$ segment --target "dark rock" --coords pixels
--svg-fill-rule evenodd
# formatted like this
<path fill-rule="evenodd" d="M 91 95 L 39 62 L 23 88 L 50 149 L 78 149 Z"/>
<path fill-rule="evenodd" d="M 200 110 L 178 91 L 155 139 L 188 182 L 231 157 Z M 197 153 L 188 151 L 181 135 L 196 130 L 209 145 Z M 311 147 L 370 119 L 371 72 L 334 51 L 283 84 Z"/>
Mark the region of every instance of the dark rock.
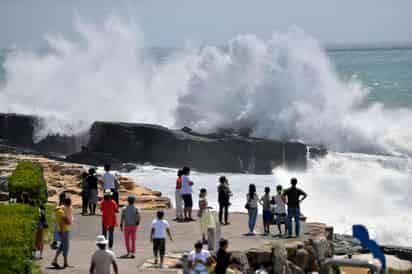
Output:
<path fill-rule="evenodd" d="M 87 142 L 87 136 L 68 136 L 52 135 L 48 136 L 37 143 L 34 142 L 35 129 L 44 122 L 42 119 L 34 116 L 18 114 L 0 114 L 0 138 L 3 144 L 8 145 L 17 146 L 21 149 L 31 149 L 37 152 L 48 153 L 48 154 L 67 155 L 79 151 L 83 143 Z"/>
<path fill-rule="evenodd" d="M 188 165 L 197 170 L 208 172 L 248 172 L 262 174 L 270 173 L 274 167 L 284 165 L 292 169 L 305 169 L 307 150 L 305 145 L 300 143 L 284 143 L 273 140 L 232 136 L 203 135 L 186 130 L 172 130 L 156 125 L 142 124 L 95 122 L 91 128 L 88 146 L 82 152 L 69 156 L 70 160 L 92 164 L 102 164 L 110 161 L 110 157 L 116 161 L 141 163 L 150 162 L 151 164 L 170 167 L 180 167 Z"/>
<path fill-rule="evenodd" d="M 0 191 L 0 201 L 8 201 L 9 199 L 9 194 L 8 192 L 4 192 Z"/>
<path fill-rule="evenodd" d="M 408 247 L 396 246 L 384 245 L 386 246 L 381 246 L 382 251 L 386 254 L 391 255 L 393 255 L 399 258 L 400 259 L 405 260 L 412 261 L 412 247 Z"/>
<path fill-rule="evenodd" d="M 239 269 L 241 273 L 248 273 L 251 271 L 251 267 L 250 267 L 247 255 L 243 252 L 238 251 L 235 251 L 231 252 L 231 258 L 236 260 L 240 263 L 239 268 L 241 269 Z"/>
<path fill-rule="evenodd" d="M 222 131 L 212 134 L 201 134 L 193 132 L 189 127 L 181 130 L 171 130 L 157 125 L 99 122 L 94 123 L 89 133 L 79 136 L 64 136 L 56 135 L 48 136 L 36 144 L 33 139 L 36 129 L 44 123 L 43 119 L 34 116 L 13 114 L 0 114 L 0 137 L 2 146 L 17 147 L 19 151 L 23 150 L 47 154 L 48 156 L 61 157 L 69 155 L 68 160 L 95 165 L 110 163 L 114 165 L 126 162 L 143 163 L 149 162 L 155 165 L 171 167 L 180 167 L 188 165 L 197 170 L 208 172 L 247 172 L 261 174 L 271 173 L 272 169 L 279 166 L 284 166 L 290 169 L 305 169 L 307 164 L 307 148 L 305 144 L 294 142 L 286 142 L 248 137 L 248 134 L 241 135 L 230 131 Z M 125 170 L 130 171 L 132 166 L 125 166 Z"/>
<path fill-rule="evenodd" d="M 336 255 L 346 255 L 363 253 L 368 252 L 363 249 L 358 240 L 349 235 L 334 234 L 333 241 L 334 251 Z"/>
<path fill-rule="evenodd" d="M 260 268 L 263 265 L 267 263 L 272 261 L 272 253 L 270 249 L 251 249 L 247 251 L 247 256 L 250 268 L 255 270 Z"/>
<path fill-rule="evenodd" d="M 317 159 L 325 157 L 327 154 L 327 149 L 321 146 L 319 147 L 315 147 L 311 146 L 310 148 L 309 146 L 309 158 L 312 159 Z"/>
<path fill-rule="evenodd" d="M 7 177 L 0 176 L 0 191 L 3 192 L 8 192 L 8 186 Z"/>
<path fill-rule="evenodd" d="M 119 172 L 127 173 L 132 171 L 136 169 L 138 169 L 137 168 L 136 164 L 130 163 L 120 163 L 122 164 L 118 164 L 112 165 L 112 169 L 113 169 Z"/>

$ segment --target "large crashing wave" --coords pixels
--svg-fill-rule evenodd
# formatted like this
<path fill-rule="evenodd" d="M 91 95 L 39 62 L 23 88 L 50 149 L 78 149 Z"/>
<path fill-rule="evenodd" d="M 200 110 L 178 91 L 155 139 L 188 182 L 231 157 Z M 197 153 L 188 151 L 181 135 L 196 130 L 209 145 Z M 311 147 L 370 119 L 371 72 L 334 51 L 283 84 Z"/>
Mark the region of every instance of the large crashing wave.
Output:
<path fill-rule="evenodd" d="M 80 40 L 70 40 L 61 36 L 47 37 L 51 51 L 41 55 L 31 51 L 16 51 L 5 60 L 6 81 L 0 92 L 0 111 L 34 114 L 49 117 L 51 122 L 37 131 L 39 139 L 50 133 L 75 133 L 85 130 L 94 120 L 109 120 L 158 123 L 168 126 L 188 126 L 203 132 L 224 128 L 250 131 L 253 136 L 286 139 L 296 139 L 313 144 L 322 144 L 333 150 L 375 153 L 412 154 L 412 131 L 410 127 L 412 111 L 404 109 L 388 110 L 382 105 L 376 104 L 366 108 L 361 106 L 368 91 L 361 83 L 354 81 L 345 82 L 339 79 L 325 52 L 315 39 L 295 27 L 286 33 L 276 33 L 268 40 L 263 40 L 253 35 L 238 36 L 223 45 L 184 49 L 169 55 L 161 62 L 156 61 L 144 50 L 143 35 L 133 24 L 124 23 L 111 16 L 102 27 L 77 22 L 75 26 Z"/>

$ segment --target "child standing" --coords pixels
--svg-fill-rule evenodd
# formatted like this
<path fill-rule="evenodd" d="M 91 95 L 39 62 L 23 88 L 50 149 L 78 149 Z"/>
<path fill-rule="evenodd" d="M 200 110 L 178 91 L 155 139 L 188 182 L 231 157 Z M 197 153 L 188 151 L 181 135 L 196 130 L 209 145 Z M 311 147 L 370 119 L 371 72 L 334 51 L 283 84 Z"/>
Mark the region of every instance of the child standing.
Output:
<path fill-rule="evenodd" d="M 273 198 L 274 210 L 273 210 L 275 217 L 276 223 L 278 227 L 279 233 L 279 235 L 282 235 L 281 224 L 284 223 L 285 225 L 285 235 L 288 228 L 287 229 L 286 218 L 286 196 L 283 195 L 283 189 L 281 185 L 278 185 L 276 189 L 277 193 Z"/>
<path fill-rule="evenodd" d="M 121 231 L 124 231 L 124 235 L 127 252 L 127 255 L 122 257 L 129 258 L 135 258 L 136 244 L 136 239 L 137 229 L 141 219 L 140 214 L 138 209 L 135 205 L 135 196 L 129 196 L 128 201 L 129 205 L 122 210 L 120 226 Z"/>
<path fill-rule="evenodd" d="M 157 214 L 157 219 L 153 220 L 152 223 L 152 227 L 151 232 L 150 239 L 153 244 L 153 250 L 155 259 L 154 264 L 157 265 L 158 261 L 158 255 L 160 255 L 160 263 L 159 267 L 162 268 L 163 266 L 165 252 L 166 246 L 166 232 L 172 242 L 173 240 L 170 229 L 169 224 L 165 219 L 164 221 L 164 212 L 162 211 L 158 211 Z"/>
<path fill-rule="evenodd" d="M 272 216 L 271 207 L 270 203 L 271 203 L 270 193 L 270 189 L 269 187 L 265 187 L 265 193 L 259 201 L 263 208 L 263 221 L 264 231 L 264 235 L 268 235 L 270 232 L 270 225 L 272 222 Z"/>
<path fill-rule="evenodd" d="M 46 209 L 44 205 L 40 205 L 39 210 L 39 219 L 37 224 L 36 241 L 36 248 L 34 258 L 37 259 L 42 259 L 43 250 L 44 246 L 44 230 L 48 228 L 48 226 L 46 216 Z M 36 255 L 38 251 L 39 255 Z"/>
<path fill-rule="evenodd" d="M 108 237 L 109 243 L 109 249 L 112 249 L 114 240 L 114 230 L 117 224 L 116 215 L 118 208 L 117 203 L 113 200 L 112 199 L 112 193 L 110 189 L 106 189 L 104 193 L 104 198 L 102 202 L 100 202 L 100 208 L 102 212 L 102 234 L 106 237 Z"/>

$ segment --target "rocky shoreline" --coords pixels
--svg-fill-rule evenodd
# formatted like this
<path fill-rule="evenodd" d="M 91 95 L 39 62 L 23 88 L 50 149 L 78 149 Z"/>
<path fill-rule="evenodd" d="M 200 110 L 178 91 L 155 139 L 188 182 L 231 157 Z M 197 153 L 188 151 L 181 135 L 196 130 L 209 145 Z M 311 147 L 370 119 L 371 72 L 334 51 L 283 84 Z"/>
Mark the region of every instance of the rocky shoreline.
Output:
<path fill-rule="evenodd" d="M 30 161 L 40 164 L 44 170 L 44 176 L 47 184 L 48 192 L 48 201 L 51 203 L 56 203 L 58 199 L 58 194 L 63 191 L 70 193 L 75 207 L 81 207 L 81 200 L 80 177 L 82 173 L 87 170 L 84 165 L 66 162 L 61 160 L 52 159 L 38 154 L 16 153 L 11 153 L 10 149 L 6 154 L 3 147 L 3 153 L 0 149 L 0 200 L 8 200 L 8 196 L 6 182 L 8 176 L 12 173 L 18 162 L 23 161 Z M 120 176 L 119 179 L 120 185 L 119 192 L 121 205 L 126 204 L 128 195 L 135 195 L 137 199 L 137 203 L 140 208 L 170 208 L 171 204 L 170 199 L 162 196 L 160 192 L 143 187 L 139 185 L 128 177 Z M 103 191 L 100 190 L 100 197 Z"/>
<path fill-rule="evenodd" d="M 0 146 L 0 200 L 8 200 L 5 185 L 6 178 L 10 175 L 19 161 L 30 161 L 38 163 L 43 167 L 49 195 L 48 201 L 56 204 L 59 192 L 66 191 L 72 195 L 73 204 L 76 208 L 81 206 L 80 185 L 80 174 L 87 169 L 84 165 L 64 161 L 37 154 L 22 151 L 17 148 Z M 348 235 L 333 234 L 333 229 L 321 223 L 311 222 L 305 223 L 306 229 L 303 241 L 286 241 L 280 240 L 287 253 L 287 259 L 283 267 L 291 273 L 301 273 L 294 270 L 295 266 L 309 267 L 308 263 L 315 258 L 335 256 L 346 258 L 349 254 L 355 258 L 371 260 L 369 252 L 361 247 L 359 241 Z M 162 197 L 161 193 L 141 186 L 129 178 L 120 175 L 120 203 L 125 205 L 128 195 L 136 195 L 138 206 L 143 209 L 170 208 L 171 203 L 168 197 Z M 402 265 L 403 271 L 411 265 L 407 262 L 412 262 L 412 248 L 393 246 L 381 246 L 389 261 L 389 266 L 396 269 L 397 265 Z M 239 253 L 239 259 L 248 262 L 247 267 L 257 266 L 271 260 L 273 256 L 273 241 L 268 241 L 268 245 L 258 249 L 254 249 Z M 125 164 L 117 166 L 128 171 L 134 166 Z M 299 256 L 305 256 L 303 262 Z M 279 244 L 274 247 L 280 249 Z M 301 265 L 304 261 L 306 265 Z M 320 250 L 323 250 L 321 255 Z"/>
<path fill-rule="evenodd" d="M 57 134 L 45 136 L 40 140 L 35 141 L 39 129 L 43 128 L 46 122 L 43 118 L 29 115 L 0 113 L 0 143 L 21 147 L 50 155 L 60 155 L 73 162 L 94 165 L 101 165 L 107 163 L 119 163 L 130 162 L 142 164 L 147 162 L 157 165 L 171 167 L 181 167 L 189 163 L 193 169 L 205 172 L 221 172 L 270 174 L 275 167 L 283 166 L 289 169 L 300 170 L 306 169 L 308 156 L 313 157 L 321 157 L 326 153 L 325 149 L 310 146 L 300 142 L 255 138 L 246 133 L 238 132 L 228 129 L 223 130 L 210 134 L 200 134 L 186 127 L 179 129 L 170 129 L 159 125 L 147 124 L 97 121 L 93 123 L 90 129 L 78 135 L 64 136 Z"/>

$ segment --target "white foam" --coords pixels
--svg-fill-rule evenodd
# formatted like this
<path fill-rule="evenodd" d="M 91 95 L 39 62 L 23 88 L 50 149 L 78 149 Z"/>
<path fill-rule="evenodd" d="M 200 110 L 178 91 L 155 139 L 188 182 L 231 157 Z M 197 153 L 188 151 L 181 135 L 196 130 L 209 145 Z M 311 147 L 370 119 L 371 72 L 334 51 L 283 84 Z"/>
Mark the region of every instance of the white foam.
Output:
<path fill-rule="evenodd" d="M 290 178 L 296 176 L 299 180 L 299 186 L 307 192 L 309 196 L 302 204 L 302 212 L 307 215 L 309 221 L 322 221 L 334 226 L 336 232 L 351 234 L 351 225 L 356 224 L 364 224 L 370 229 L 371 235 L 381 243 L 389 244 L 412 245 L 412 217 L 410 216 L 412 188 L 412 163 L 409 159 L 396 157 L 373 156 L 360 154 L 331 154 L 319 161 L 311 161 L 310 166 L 306 172 L 295 173 L 281 169 L 275 169 L 272 175 L 232 174 L 210 174 L 195 172 L 191 176 L 195 183 L 195 194 L 203 187 L 208 189 L 209 200 L 213 207 L 217 209 L 217 182 L 220 175 L 228 176 L 233 194 L 231 211 L 244 211 L 248 184 L 253 183 L 257 185 L 258 193 L 263 194 L 264 186 L 270 186 L 273 192 L 278 184 L 288 187 Z M 174 202 L 174 188 L 176 177 L 176 169 L 166 169 L 150 166 L 139 166 L 139 169 L 128 174 L 138 182 L 146 186 L 160 191 Z M 248 226 L 245 222 L 245 231 Z"/>
<path fill-rule="evenodd" d="M 250 128 L 254 136 L 284 139 L 296 139 L 313 144 L 322 144 L 335 151 L 349 151 L 373 153 L 412 154 L 412 111 L 404 109 L 388 110 L 382 105 L 374 105 L 364 109 L 360 107 L 368 91 L 356 78 L 344 81 L 338 78 L 325 52 L 315 39 L 296 27 L 285 33 L 276 33 L 267 41 L 253 35 L 240 35 L 219 46 L 209 46 L 179 50 L 157 62 L 145 49 L 144 36 L 137 26 L 131 22 L 124 22 L 112 16 L 102 25 L 91 25 L 78 20 L 74 25 L 80 39 L 72 41 L 62 35 L 46 36 L 50 49 L 47 53 L 39 54 L 33 51 L 15 49 L 5 60 L 6 81 L 0 89 L 0 111 L 41 115 L 48 118 L 47 123 L 37 129 L 36 140 L 40 139 L 51 133 L 73 134 L 86 130 L 93 121 L 100 120 L 157 123 L 167 126 L 189 126 L 199 131 L 212 131 L 217 128 L 230 127 L 237 129 Z"/>

